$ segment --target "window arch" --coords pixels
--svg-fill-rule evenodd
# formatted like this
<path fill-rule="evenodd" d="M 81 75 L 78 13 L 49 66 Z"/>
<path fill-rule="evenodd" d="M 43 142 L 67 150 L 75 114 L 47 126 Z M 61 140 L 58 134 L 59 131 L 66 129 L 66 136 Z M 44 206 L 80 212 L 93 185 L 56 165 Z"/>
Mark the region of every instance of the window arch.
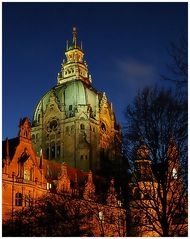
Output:
<path fill-rule="evenodd" d="M 17 191 L 15 198 L 15 205 L 18 206 L 22 206 L 22 193 L 18 193 Z"/>
<path fill-rule="evenodd" d="M 85 125 L 84 124 L 80 124 L 80 130 L 85 130 Z"/>
<path fill-rule="evenodd" d="M 57 147 L 57 156 L 59 159 L 60 155 L 60 144 L 58 144 Z"/>
<path fill-rule="evenodd" d="M 55 143 L 53 143 L 51 147 L 51 157 L 52 159 L 55 158 Z"/>
<path fill-rule="evenodd" d="M 30 181 L 33 181 L 34 172 L 34 168 L 32 166 L 30 169 Z"/>
<path fill-rule="evenodd" d="M 24 178 L 24 162 L 19 162 L 19 174 L 20 178 Z"/>

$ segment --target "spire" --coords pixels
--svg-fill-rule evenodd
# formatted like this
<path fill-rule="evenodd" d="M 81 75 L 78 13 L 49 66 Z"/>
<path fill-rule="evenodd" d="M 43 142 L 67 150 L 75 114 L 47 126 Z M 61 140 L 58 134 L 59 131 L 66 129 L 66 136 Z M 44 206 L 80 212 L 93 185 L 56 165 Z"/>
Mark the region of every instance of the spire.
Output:
<path fill-rule="evenodd" d="M 42 169 L 43 155 L 43 150 L 41 145 L 40 152 L 40 169 Z"/>
<path fill-rule="evenodd" d="M 82 49 L 82 40 L 81 42 L 81 51 Z"/>
<path fill-rule="evenodd" d="M 77 40 L 76 36 L 77 34 L 76 27 L 73 27 L 73 33 L 72 31 L 73 35 L 73 44 L 76 49 Z"/>
<path fill-rule="evenodd" d="M 68 51 L 68 39 L 66 42 L 66 51 Z"/>
<path fill-rule="evenodd" d="M 20 119 L 19 129 L 20 127 L 19 132 L 19 139 L 23 141 L 31 142 L 31 127 L 30 122 L 28 118 L 29 117 L 24 117 L 26 118 Z"/>
<path fill-rule="evenodd" d="M 8 168 L 10 160 L 9 151 L 9 142 L 7 137 L 6 140 L 6 148 L 5 163 L 5 167 L 4 167 L 6 175 L 8 172 Z"/>

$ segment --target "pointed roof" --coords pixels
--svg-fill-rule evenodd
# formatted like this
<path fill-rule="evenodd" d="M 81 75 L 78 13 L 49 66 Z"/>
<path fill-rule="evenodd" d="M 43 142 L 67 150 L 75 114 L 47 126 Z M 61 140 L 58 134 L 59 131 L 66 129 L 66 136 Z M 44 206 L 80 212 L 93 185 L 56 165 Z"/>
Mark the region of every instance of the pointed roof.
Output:
<path fill-rule="evenodd" d="M 68 40 L 67 42 L 67 46 L 66 51 L 73 50 L 74 49 L 78 49 L 82 51 L 82 47 L 80 47 L 77 45 L 77 28 L 74 26 L 72 30 L 72 36 L 73 34 L 72 41 L 72 42 L 70 46 L 68 48 Z M 80 45 L 82 46 L 82 44 Z"/>

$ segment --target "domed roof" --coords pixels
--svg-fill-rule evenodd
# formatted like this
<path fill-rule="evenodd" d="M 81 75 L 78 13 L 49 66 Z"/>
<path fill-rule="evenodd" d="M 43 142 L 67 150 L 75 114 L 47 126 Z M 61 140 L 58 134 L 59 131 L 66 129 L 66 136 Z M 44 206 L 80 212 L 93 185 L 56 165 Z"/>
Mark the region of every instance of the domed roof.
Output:
<path fill-rule="evenodd" d="M 71 81 L 68 81 L 63 84 L 56 86 L 51 89 L 41 98 L 36 107 L 34 113 L 33 117 L 33 121 L 36 121 L 39 113 L 43 112 L 44 113 L 45 112 L 50 99 L 50 96 L 53 92 L 56 97 L 57 103 L 60 110 L 63 111 L 63 105 L 66 110 L 68 109 L 70 105 L 74 106 L 81 105 L 90 105 L 92 108 L 92 110 L 95 110 L 96 103 L 97 91 L 91 86 L 79 80 L 75 80 Z"/>

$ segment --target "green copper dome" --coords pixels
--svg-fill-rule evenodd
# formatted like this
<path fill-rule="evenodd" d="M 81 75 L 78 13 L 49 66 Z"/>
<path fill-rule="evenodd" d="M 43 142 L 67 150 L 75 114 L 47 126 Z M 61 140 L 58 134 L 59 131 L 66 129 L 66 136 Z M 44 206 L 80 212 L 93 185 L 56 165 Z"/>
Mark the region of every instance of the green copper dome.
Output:
<path fill-rule="evenodd" d="M 39 114 L 44 114 L 49 103 L 51 94 L 53 93 L 55 95 L 56 99 L 59 109 L 63 112 L 63 111 L 67 112 L 68 111 L 72 108 L 73 109 L 77 107 L 78 106 L 85 106 L 90 105 L 93 112 L 96 108 L 97 91 L 96 93 L 95 89 L 90 86 L 79 80 L 73 80 L 60 85 L 54 87 L 45 94 L 38 103 L 35 109 L 33 117 L 33 122 L 37 122 L 38 120 L 37 118 Z"/>

